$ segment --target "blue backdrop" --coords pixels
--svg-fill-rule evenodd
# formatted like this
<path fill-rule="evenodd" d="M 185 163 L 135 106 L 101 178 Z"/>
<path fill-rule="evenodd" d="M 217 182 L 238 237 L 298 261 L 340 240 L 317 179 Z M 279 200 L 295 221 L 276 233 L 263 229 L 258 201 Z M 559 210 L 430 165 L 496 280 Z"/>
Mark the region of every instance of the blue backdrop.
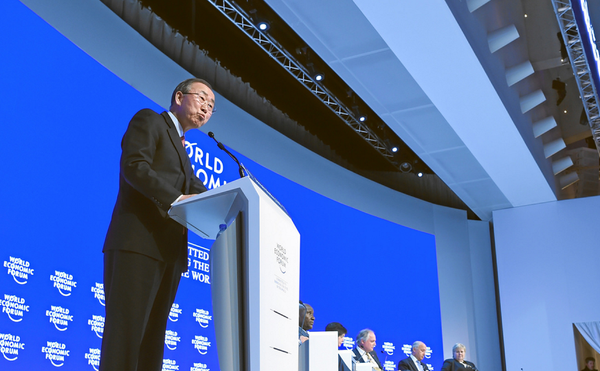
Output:
<path fill-rule="evenodd" d="M 0 3 L 0 36 L 4 52 L 0 98 L 3 105 L 3 134 L 0 142 L 2 185 L 4 208 L 0 222 L 0 307 L 0 370 L 97 370 L 104 317 L 102 281 L 102 246 L 117 192 L 120 141 L 131 116 L 141 108 L 162 109 L 88 56 L 18 1 L 8 0 Z M 443 361 L 437 273 L 434 236 L 388 222 L 332 201 L 284 178 L 237 154 L 253 173 L 287 209 L 301 234 L 301 299 L 315 307 L 315 330 L 323 330 L 330 321 L 341 322 L 350 330 L 345 345 L 351 348 L 353 336 L 367 326 L 377 333 L 379 357 L 390 371 L 405 355 L 406 345 L 421 339 L 431 348 L 426 361 L 437 370 Z M 211 242 L 192 235 L 190 239 L 190 270 L 182 282 L 171 316 L 166 337 L 164 370 L 219 370 L 213 329 L 208 258 Z M 195 170 L 210 188 L 238 178 L 237 166 L 203 133 L 197 131 L 187 134 L 187 149 L 194 163 Z"/>

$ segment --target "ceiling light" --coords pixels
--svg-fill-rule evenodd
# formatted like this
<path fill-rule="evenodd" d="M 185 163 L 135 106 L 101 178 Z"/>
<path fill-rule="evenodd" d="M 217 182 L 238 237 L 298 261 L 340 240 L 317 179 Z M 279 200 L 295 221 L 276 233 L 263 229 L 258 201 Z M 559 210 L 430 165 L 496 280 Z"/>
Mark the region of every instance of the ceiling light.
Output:
<path fill-rule="evenodd" d="M 418 172 L 417 175 L 420 179 L 423 175 L 423 173 L 422 172 Z"/>
<path fill-rule="evenodd" d="M 398 147 L 394 146 L 391 148 L 392 153 L 393 151 L 395 154 L 398 150 Z"/>
<path fill-rule="evenodd" d="M 306 66 L 311 78 L 316 82 L 320 82 L 324 80 L 324 74 L 315 69 L 314 64 L 311 62 L 306 64 Z"/>
<path fill-rule="evenodd" d="M 260 30 L 264 32 L 268 31 L 270 28 L 270 24 L 268 21 L 262 20 L 256 23 L 256 27 Z"/>
<path fill-rule="evenodd" d="M 411 171 L 412 169 L 412 165 L 408 162 L 402 162 L 400 166 L 400 170 L 404 173 L 407 173 Z"/>
<path fill-rule="evenodd" d="M 257 10 L 258 9 L 252 9 L 248 12 L 253 23 L 256 28 L 261 31 L 264 32 L 268 31 L 270 28 L 270 22 L 262 18 Z"/>
<path fill-rule="evenodd" d="M 354 104 L 351 108 L 354 115 L 359 122 L 365 122 L 367 119 L 367 115 L 362 113 L 361 112 L 358 105 Z M 352 96 L 352 97 L 354 101 L 354 96 Z"/>

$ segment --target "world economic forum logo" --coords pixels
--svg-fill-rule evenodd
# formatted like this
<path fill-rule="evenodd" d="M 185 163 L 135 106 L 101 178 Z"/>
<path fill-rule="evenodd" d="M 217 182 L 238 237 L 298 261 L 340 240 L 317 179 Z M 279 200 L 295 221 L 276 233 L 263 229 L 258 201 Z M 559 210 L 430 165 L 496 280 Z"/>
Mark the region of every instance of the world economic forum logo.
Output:
<path fill-rule="evenodd" d="M 17 360 L 20 350 L 24 350 L 25 344 L 21 341 L 20 336 L 7 333 L 0 333 L 0 350 L 4 358 L 9 361 L 13 361 Z"/>
<path fill-rule="evenodd" d="M 203 309 L 199 309 L 197 308 L 195 312 L 194 311 L 193 316 L 202 328 L 207 328 L 209 324 L 209 323 L 212 319 L 212 316 L 209 311 Z"/>
<path fill-rule="evenodd" d="M 351 350 L 355 347 L 354 346 L 355 343 L 351 337 L 344 337 L 343 339 L 342 346 L 347 350 Z"/>
<path fill-rule="evenodd" d="M 29 305 L 25 305 L 25 299 L 14 295 L 10 295 L 4 294 L 4 299 L 0 301 L 0 305 L 2 308 L 2 312 L 6 313 L 9 318 L 12 322 L 18 322 L 22 321 L 25 312 L 29 312 Z"/>
<path fill-rule="evenodd" d="M 91 291 L 94 295 L 94 298 L 98 300 L 99 303 L 103 306 L 105 306 L 105 295 L 104 291 L 103 284 L 95 281 L 95 285 L 91 287 Z"/>
<path fill-rule="evenodd" d="M 212 342 L 208 341 L 208 338 L 204 336 L 197 335 L 191 340 L 194 347 L 199 353 L 203 355 L 207 354 L 208 350 L 211 345 L 211 343 Z"/>
<path fill-rule="evenodd" d="M 169 317 L 168 315 L 169 320 L 173 322 L 177 322 L 182 314 L 182 310 L 177 303 L 173 303 L 173 304 L 170 310 Z"/>
<path fill-rule="evenodd" d="M 55 271 L 55 275 L 50 275 L 50 281 L 53 282 L 53 287 L 57 288 L 59 292 L 62 296 L 70 296 L 72 292 L 73 288 L 75 288 L 78 283 L 73 280 L 73 276 L 65 272 L 59 271 Z"/>
<path fill-rule="evenodd" d="M 30 267 L 30 263 L 20 258 L 10 256 L 8 261 L 4 261 L 3 268 L 7 268 L 7 274 L 11 275 L 16 283 L 23 285 L 27 283 L 30 276 L 34 274 L 34 269 Z"/>
<path fill-rule="evenodd" d="M 287 251 L 282 245 L 276 243 L 276 247 L 274 249 L 274 253 L 276 261 L 279 267 L 279 269 L 284 275 L 287 271 L 287 266 L 288 262 Z"/>
<path fill-rule="evenodd" d="M 89 352 L 85 353 L 85 359 L 87 360 L 88 364 L 92 366 L 95 371 L 99 371 L 99 369 L 101 350 L 98 348 L 89 348 Z"/>
<path fill-rule="evenodd" d="M 208 365 L 200 362 L 196 362 L 198 363 L 194 363 L 192 367 L 191 366 L 190 371 L 200 371 L 209 370 Z"/>
<path fill-rule="evenodd" d="M 393 355 L 395 347 L 393 343 L 389 342 L 384 342 L 382 347 L 386 354 L 391 356 L 392 355 Z"/>
<path fill-rule="evenodd" d="M 90 327 L 91 331 L 95 333 L 97 337 L 101 339 L 103 338 L 103 334 L 105 321 L 105 317 L 104 317 L 100 315 L 92 315 L 92 319 L 88 319 L 88 324 Z"/>
<path fill-rule="evenodd" d="M 162 371 L 178 371 L 180 370 L 179 365 L 178 366 L 176 360 L 167 359 L 163 359 Z"/>
<path fill-rule="evenodd" d="M 70 310 L 68 308 L 64 308 L 60 306 L 56 306 L 52 305 L 50 310 L 46 310 L 46 316 L 49 317 L 49 321 L 54 324 L 55 328 L 61 332 L 67 330 L 69 323 L 73 321 L 73 315 L 70 314 Z"/>
<path fill-rule="evenodd" d="M 170 350 L 176 350 L 178 345 L 181 340 L 181 338 L 176 331 L 167 330 L 165 334 L 165 343 L 166 347 Z"/>
<path fill-rule="evenodd" d="M 70 355 L 70 350 L 66 349 L 66 344 L 57 342 L 53 342 L 47 341 L 47 345 L 42 347 L 42 353 L 45 353 L 45 358 L 49 360 L 53 366 L 58 367 L 63 366 L 66 358 Z"/>

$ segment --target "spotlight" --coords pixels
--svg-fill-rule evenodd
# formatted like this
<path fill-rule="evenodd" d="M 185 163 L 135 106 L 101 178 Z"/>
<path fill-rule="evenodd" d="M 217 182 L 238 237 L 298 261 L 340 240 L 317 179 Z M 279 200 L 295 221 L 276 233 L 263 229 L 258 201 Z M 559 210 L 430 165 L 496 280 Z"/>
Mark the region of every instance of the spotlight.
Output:
<path fill-rule="evenodd" d="M 400 164 L 400 169 L 403 173 L 407 173 L 411 171 L 412 169 L 412 165 L 408 162 L 404 162 Z"/>
<path fill-rule="evenodd" d="M 312 79 L 316 82 L 320 82 L 324 80 L 324 74 L 318 71 L 314 68 L 314 64 L 312 62 L 307 64 L 307 68 Z"/>
<path fill-rule="evenodd" d="M 258 9 L 250 9 L 248 13 L 256 28 L 258 28 L 260 31 L 265 32 L 269 30 L 270 28 L 270 22 L 262 18 L 257 10 Z"/>
<path fill-rule="evenodd" d="M 256 26 L 260 31 L 265 32 L 269 30 L 270 28 L 270 24 L 268 21 L 264 20 L 261 20 L 256 23 Z"/>
<path fill-rule="evenodd" d="M 367 116 L 366 115 L 361 113 L 357 104 L 352 106 L 352 111 L 357 120 L 361 122 L 365 122 L 367 120 Z"/>
<path fill-rule="evenodd" d="M 387 138 L 386 137 L 383 141 L 387 149 L 388 149 L 393 153 L 397 153 L 399 150 L 398 146 L 394 144 L 393 144 L 391 140 Z M 380 129 L 382 128 L 378 125 L 378 126 Z M 383 124 L 379 124 L 382 126 L 383 126 Z"/>
<path fill-rule="evenodd" d="M 567 93 L 566 88 L 566 84 L 559 79 L 561 78 L 556 78 L 556 79 L 552 81 L 552 89 L 556 90 L 558 94 L 558 96 L 556 104 L 557 106 L 560 105 L 566 96 Z"/>
<path fill-rule="evenodd" d="M 567 60 L 568 58 L 568 54 L 567 49 L 565 45 L 563 37 L 561 32 L 559 31 L 557 34 L 560 44 L 561 62 L 563 62 Z"/>
<path fill-rule="evenodd" d="M 417 175 L 420 179 L 423 175 L 423 173 L 422 172 L 418 172 Z"/>

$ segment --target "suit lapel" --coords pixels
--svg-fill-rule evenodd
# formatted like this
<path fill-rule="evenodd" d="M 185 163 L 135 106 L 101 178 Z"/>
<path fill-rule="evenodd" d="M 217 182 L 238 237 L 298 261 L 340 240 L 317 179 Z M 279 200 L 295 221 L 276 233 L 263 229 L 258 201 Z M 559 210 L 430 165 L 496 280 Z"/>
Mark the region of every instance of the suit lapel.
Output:
<path fill-rule="evenodd" d="M 355 359 L 360 363 L 364 363 L 364 360 L 363 360 L 361 355 L 357 348 L 356 348 L 353 350 L 355 354 Z"/>
<path fill-rule="evenodd" d="M 181 167 L 184 172 L 186 181 L 185 182 L 185 190 L 187 191 L 189 186 L 187 181 L 191 176 L 191 164 L 189 158 L 185 149 L 182 145 L 180 136 L 169 114 L 166 111 L 161 114 L 164 118 L 168 126 L 168 133 L 172 143 L 176 150 L 178 154 L 180 161 Z"/>
<path fill-rule="evenodd" d="M 416 364 L 415 360 L 412 359 L 412 357 L 408 357 L 410 358 L 410 362 L 411 368 L 413 371 L 419 371 L 418 366 Z"/>

